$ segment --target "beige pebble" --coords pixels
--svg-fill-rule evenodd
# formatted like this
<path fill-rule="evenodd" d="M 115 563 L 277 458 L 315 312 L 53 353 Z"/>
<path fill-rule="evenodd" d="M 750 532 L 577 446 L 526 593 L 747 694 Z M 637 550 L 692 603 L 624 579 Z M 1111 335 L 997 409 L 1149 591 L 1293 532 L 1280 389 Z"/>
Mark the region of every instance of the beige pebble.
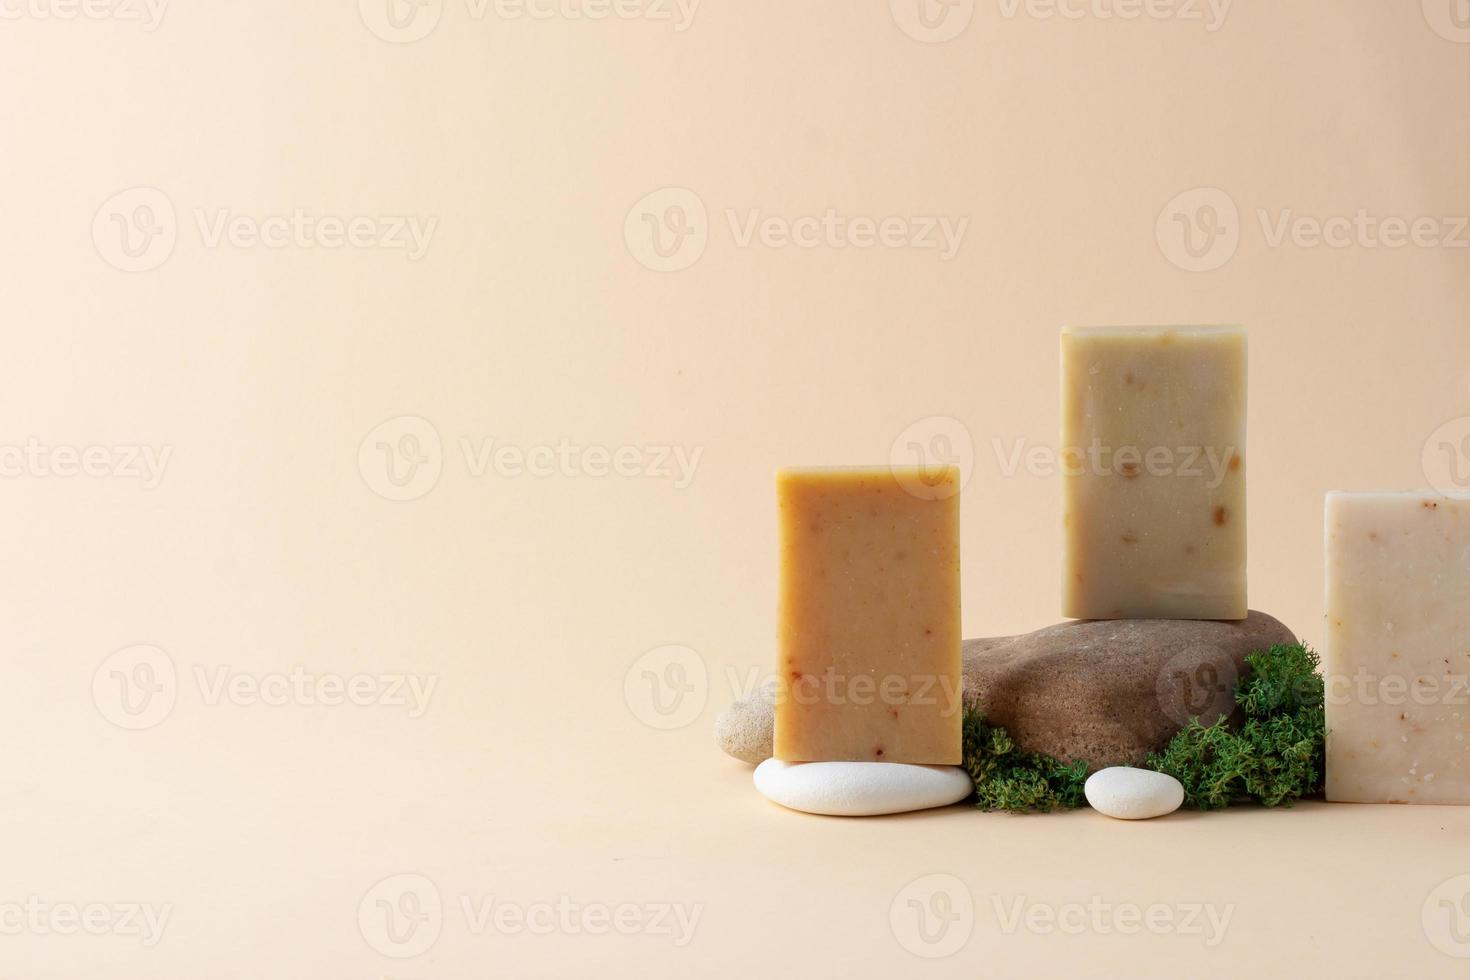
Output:
<path fill-rule="evenodd" d="M 756 765 L 771 757 L 773 748 L 775 681 L 768 682 L 748 698 L 737 700 L 717 716 L 714 729 L 718 745 L 725 753 L 743 762 Z"/>

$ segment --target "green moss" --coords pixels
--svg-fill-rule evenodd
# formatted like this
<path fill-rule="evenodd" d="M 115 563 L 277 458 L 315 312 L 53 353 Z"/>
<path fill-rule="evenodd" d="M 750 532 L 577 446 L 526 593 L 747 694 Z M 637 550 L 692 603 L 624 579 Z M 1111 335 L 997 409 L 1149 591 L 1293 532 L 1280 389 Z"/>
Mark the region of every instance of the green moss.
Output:
<path fill-rule="evenodd" d="M 1179 779 L 1186 792 L 1185 804 L 1205 811 L 1253 801 L 1274 808 L 1320 791 L 1323 784 L 1325 728 L 1323 709 L 1324 691 L 1316 654 L 1303 645 L 1288 645 L 1250 654 L 1246 659 L 1247 672 L 1236 685 L 1235 699 L 1245 720 L 1236 729 L 1227 719 L 1206 727 L 1194 718 L 1161 752 L 1150 755 L 1144 765 Z M 976 784 L 975 801 L 980 809 L 1016 812 L 1042 812 L 1083 806 L 1087 763 L 1080 761 L 1069 763 L 1018 748 L 1003 727 L 989 724 L 978 711 L 967 707 L 963 722 L 963 765 Z"/>
<path fill-rule="evenodd" d="M 1048 756 L 1024 751 L 1017 747 L 1004 728 L 987 723 L 979 712 L 967 707 L 963 722 L 963 765 L 975 783 L 977 807 L 987 810 L 1003 810 L 1013 812 L 1043 812 L 1063 808 L 1076 808 L 1084 805 L 1083 785 L 1088 774 L 1085 761 L 1068 764 Z"/>
<path fill-rule="evenodd" d="M 1324 776 L 1325 719 L 1323 681 L 1316 671 L 1319 657 L 1304 645 L 1289 645 L 1254 653 L 1245 658 L 1249 673 L 1236 685 L 1236 702 L 1246 719 L 1237 730 L 1225 722 L 1203 727 L 1196 718 L 1159 753 L 1151 754 L 1144 765 L 1178 778 L 1185 789 L 1185 805 L 1209 811 L 1240 803 L 1257 803 L 1270 807 L 1289 804 L 1321 790 Z"/>

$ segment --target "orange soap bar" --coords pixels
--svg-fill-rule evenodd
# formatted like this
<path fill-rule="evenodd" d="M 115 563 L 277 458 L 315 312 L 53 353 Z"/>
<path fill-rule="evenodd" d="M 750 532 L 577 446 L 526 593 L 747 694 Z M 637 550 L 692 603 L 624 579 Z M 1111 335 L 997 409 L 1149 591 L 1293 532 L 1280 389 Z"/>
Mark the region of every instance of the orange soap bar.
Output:
<path fill-rule="evenodd" d="M 872 467 L 782 470 L 777 477 L 781 534 L 778 683 L 773 756 L 782 761 L 876 761 L 923 764 L 958 764 L 961 760 L 961 648 L 958 471 L 955 467 L 921 468 Z"/>

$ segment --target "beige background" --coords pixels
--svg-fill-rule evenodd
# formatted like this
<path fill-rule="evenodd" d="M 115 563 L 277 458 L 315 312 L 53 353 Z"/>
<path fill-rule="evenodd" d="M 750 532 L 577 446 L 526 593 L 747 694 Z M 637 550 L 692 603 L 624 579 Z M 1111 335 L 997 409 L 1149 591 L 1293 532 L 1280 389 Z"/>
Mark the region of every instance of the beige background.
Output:
<path fill-rule="evenodd" d="M 6 308 L 0 394 L 6 664 L 0 827 L 0 975 L 200 977 L 1280 975 L 1301 962 L 1342 977 L 1459 975 L 1470 944 L 1470 810 L 1310 806 L 1123 825 L 1087 812 L 1025 819 L 955 810 L 854 823 L 798 816 L 763 802 L 708 737 L 714 715 L 771 660 L 774 613 L 773 468 L 788 463 L 882 462 L 912 442 L 969 455 L 962 530 L 966 635 L 1027 631 L 1058 619 L 1058 483 L 1047 476 L 1006 472 L 995 446 L 1056 448 L 1058 327 L 1065 323 L 1241 322 L 1251 327 L 1251 599 L 1311 640 L 1321 637 L 1321 497 L 1328 488 L 1404 488 L 1470 474 L 1470 74 L 1470 9 L 1449 0 L 1237 0 L 1222 13 L 1196 1 L 939 4 L 806 2 L 636 3 L 600 8 L 429 0 L 389 21 L 387 0 L 170 4 L 157 21 L 131 0 L 16 0 L 1 5 L 0 277 Z M 466 916 L 487 895 L 515 907 L 698 906 L 692 942 L 659 933 L 510 935 Z M 1106 906 L 1234 906 L 1225 937 L 1003 927 L 1014 903 L 1060 912 L 1095 899 Z M 975 912 L 950 921 L 948 960 L 913 932 L 910 882 L 930 874 Z M 1359 214 L 1419 223 L 1419 242 L 1388 248 L 1366 230 L 1314 245 L 1311 224 Z M 779 246 L 779 228 L 828 211 L 859 224 L 811 247 Z M 520 452 L 568 446 L 539 476 L 478 462 L 486 439 Z M 927 217 L 967 223 L 954 253 L 908 243 Z M 263 246 L 250 233 L 294 213 L 341 222 Z M 383 906 L 431 888 L 417 931 L 388 932 Z M 170 909 L 151 945 L 117 907 L 132 901 Z M 587 447 L 627 448 L 622 475 L 586 476 Z M 699 456 L 690 481 L 659 474 L 659 446 Z M 395 702 L 400 675 L 436 685 L 422 713 Z M 430 234 L 416 259 L 396 245 L 401 218 Z M 169 455 L 160 475 L 139 476 L 129 446 Z M 98 935 L 60 933 L 91 905 Z M 885 217 L 895 246 L 858 247 Z M 357 674 L 361 704 L 327 704 Z M 31 896 L 61 918 L 16 919 Z M 297 667 L 313 686 L 275 694 Z M 776 222 L 746 238 L 751 214 Z"/>

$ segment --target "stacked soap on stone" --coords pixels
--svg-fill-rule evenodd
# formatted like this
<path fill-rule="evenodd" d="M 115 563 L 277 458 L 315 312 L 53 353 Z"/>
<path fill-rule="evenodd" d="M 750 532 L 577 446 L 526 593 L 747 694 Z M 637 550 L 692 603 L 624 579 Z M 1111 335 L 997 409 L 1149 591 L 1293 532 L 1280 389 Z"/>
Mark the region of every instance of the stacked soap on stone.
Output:
<path fill-rule="evenodd" d="M 1327 636 L 1324 653 L 1326 692 L 1326 794 L 1329 801 L 1372 803 L 1470 804 L 1470 498 L 1415 493 L 1332 493 L 1326 501 Z"/>
<path fill-rule="evenodd" d="M 784 470 L 778 476 L 781 540 L 778 676 L 774 696 L 774 759 L 758 767 L 754 783 L 769 799 L 794 809 L 851 816 L 898 812 L 957 802 L 972 791 L 968 777 L 960 768 L 962 711 L 957 468 L 928 471 L 881 467 Z"/>
<path fill-rule="evenodd" d="M 1246 333 L 1239 327 L 1065 329 L 1061 337 L 1064 526 L 1066 545 L 1062 614 L 1079 619 L 1179 619 L 1240 620 L 1246 616 L 1245 436 L 1247 390 Z"/>
<path fill-rule="evenodd" d="M 1086 620 L 1241 620 L 1246 618 L 1245 448 L 1247 388 L 1246 332 L 1240 327 L 1108 328 L 1064 329 L 1061 340 L 1064 526 L 1066 546 L 1063 580 L 1063 615 Z M 1170 776 L 1128 768 L 1108 768 L 1091 776 L 1086 787 L 1087 798 L 1101 813 L 1133 819 L 1169 813 L 1183 801 L 1183 788 Z"/>
<path fill-rule="evenodd" d="M 1274 634 L 1279 622 L 1247 619 L 1245 519 L 1246 335 L 1239 327 L 1064 329 L 1061 340 L 1066 545 L 1063 614 L 1082 620 L 1131 620 L 1109 626 L 1093 622 L 1065 624 L 1023 640 L 988 641 L 965 671 L 980 710 L 1006 726 L 1022 748 L 1064 758 L 1100 751 L 1089 763 L 1134 763 L 1185 725 L 1192 711 L 1170 711 L 1169 668 L 1185 673 L 1207 666 L 1232 680 L 1247 652 L 1240 640 Z M 957 472 L 883 469 L 790 470 L 778 476 L 782 534 L 780 662 L 772 709 L 760 695 L 721 718 L 721 735 L 759 738 L 773 710 L 773 760 L 760 762 L 755 783 L 770 799 L 798 809 L 847 814 L 894 812 L 951 802 L 968 794 L 970 784 L 962 772 L 893 770 L 896 766 L 951 767 L 962 760 Z M 1155 815 L 1178 802 L 1159 786 L 1173 778 L 1119 770 L 1097 782 L 1097 798 L 1118 815 Z M 1148 645 L 1163 632 L 1188 633 L 1169 621 L 1240 621 L 1201 623 L 1195 643 Z M 764 746 L 742 744 L 731 753 L 755 762 Z M 1030 679 L 1018 685 L 996 680 L 1008 670 Z M 1103 720 L 1098 726 L 1078 725 L 1079 709 Z M 1148 790 L 1151 799 L 1128 802 L 1127 793 Z"/>

